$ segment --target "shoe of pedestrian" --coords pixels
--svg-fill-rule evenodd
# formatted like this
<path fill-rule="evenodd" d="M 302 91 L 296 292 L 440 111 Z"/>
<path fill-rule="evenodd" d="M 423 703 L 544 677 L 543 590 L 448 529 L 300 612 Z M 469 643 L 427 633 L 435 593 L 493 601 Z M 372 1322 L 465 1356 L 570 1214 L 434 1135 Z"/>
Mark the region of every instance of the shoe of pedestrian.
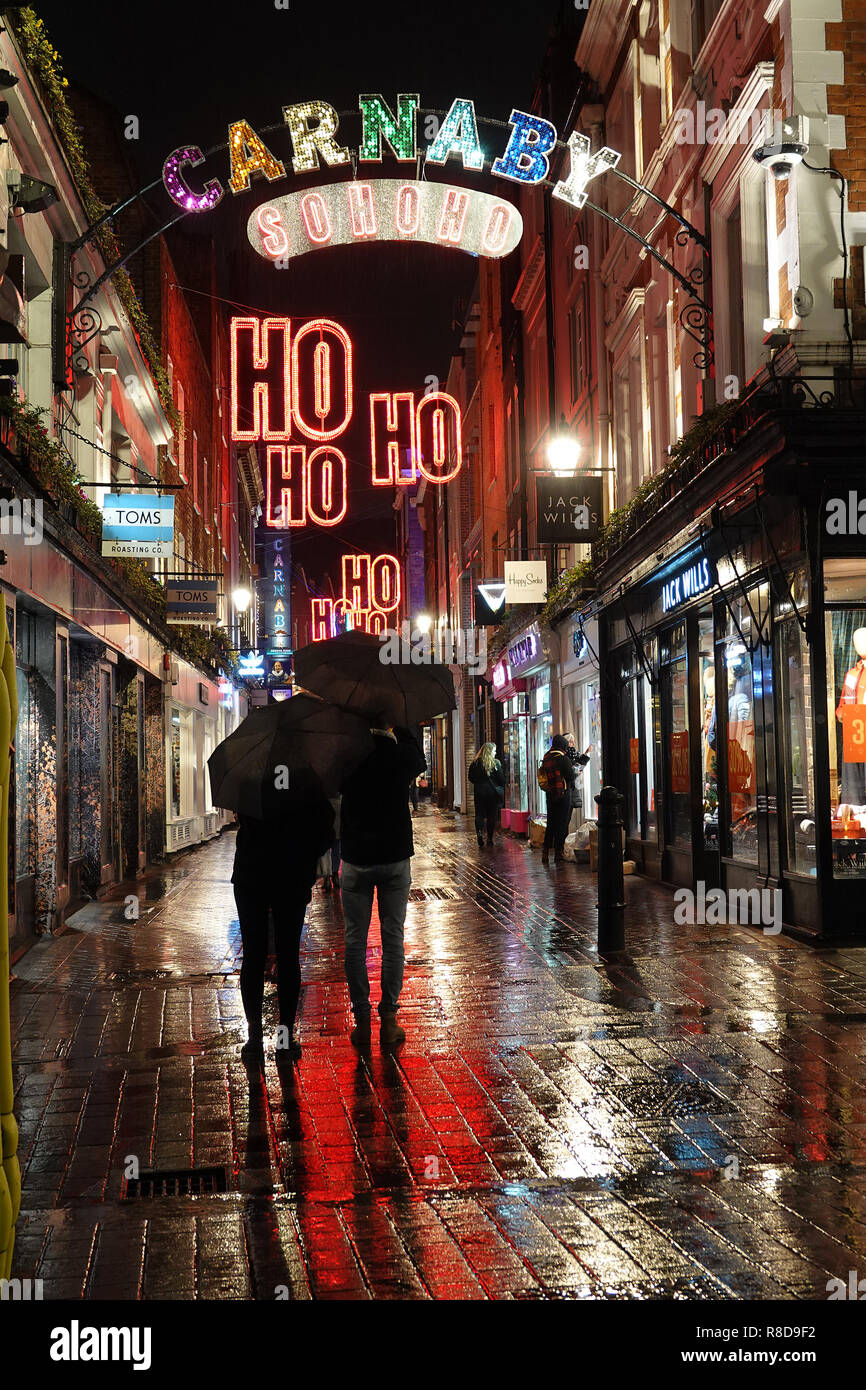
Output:
<path fill-rule="evenodd" d="M 493 837 L 489 837 L 487 840 L 487 847 L 493 847 L 494 843 L 494 841 Z"/>
<path fill-rule="evenodd" d="M 554 857 L 554 864 L 560 864 L 566 862 L 566 859 L 564 853 L 557 851 Z"/>
<path fill-rule="evenodd" d="M 242 1046 L 241 1053 L 241 1060 L 246 1063 L 261 1063 L 264 1059 L 264 1049 L 262 1039 L 251 1038 Z"/>
<path fill-rule="evenodd" d="M 545 866 L 549 864 L 549 853 L 547 849 L 543 849 L 541 862 Z"/>
<path fill-rule="evenodd" d="M 350 1034 L 350 1040 L 353 1046 L 360 1049 L 369 1049 L 371 1042 L 371 1023 L 369 1017 L 365 1020 L 360 1020 L 356 1022 L 355 1026 Z"/>
<path fill-rule="evenodd" d="M 479 848 L 484 848 L 484 841 L 482 837 L 478 835 L 477 841 Z"/>
<path fill-rule="evenodd" d="M 405 1041 L 406 1034 L 404 1029 L 398 1025 L 396 1013 L 383 1013 L 381 1017 L 380 1034 L 380 1045 L 385 1046 L 393 1046 Z"/>
<path fill-rule="evenodd" d="M 302 1054 L 302 1048 L 299 1040 L 293 1036 L 286 1047 L 277 1046 L 275 1049 L 275 1057 L 277 1066 L 287 1066 L 300 1059 Z"/>

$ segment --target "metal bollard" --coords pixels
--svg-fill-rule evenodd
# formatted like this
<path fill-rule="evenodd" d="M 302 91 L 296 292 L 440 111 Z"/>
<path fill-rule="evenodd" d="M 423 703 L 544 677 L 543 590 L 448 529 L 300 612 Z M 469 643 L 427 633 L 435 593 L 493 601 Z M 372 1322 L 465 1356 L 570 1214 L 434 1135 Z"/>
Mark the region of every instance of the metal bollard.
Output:
<path fill-rule="evenodd" d="M 598 877 L 598 949 L 600 953 L 625 950 L 624 913 L 624 885 L 622 835 L 623 826 L 622 809 L 624 798 L 614 787 L 605 786 L 594 799 L 598 807 L 597 873 Z"/>

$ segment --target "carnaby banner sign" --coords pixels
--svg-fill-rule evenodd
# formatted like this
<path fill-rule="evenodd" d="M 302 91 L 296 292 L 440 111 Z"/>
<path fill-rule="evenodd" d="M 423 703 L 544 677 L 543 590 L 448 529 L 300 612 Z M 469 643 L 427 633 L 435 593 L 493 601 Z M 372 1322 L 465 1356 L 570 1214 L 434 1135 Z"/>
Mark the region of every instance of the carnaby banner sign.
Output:
<path fill-rule="evenodd" d="M 539 543 L 553 543 L 562 544 L 590 542 L 598 538 L 603 519 L 602 477 L 577 476 L 564 478 L 551 475 L 536 475 L 537 536 Z"/>
<path fill-rule="evenodd" d="M 291 161 L 275 152 L 245 118 L 228 125 L 228 188 L 233 195 L 246 193 L 254 180 L 272 184 L 293 175 L 303 176 L 328 168 L 351 177 L 339 191 L 331 183 L 267 201 L 252 213 L 247 231 L 256 251 L 276 261 L 322 246 L 377 239 L 423 239 L 486 256 L 505 256 L 518 244 L 522 230 L 521 216 L 514 204 L 471 189 L 441 185 L 428 178 L 429 170 L 457 164 L 470 173 L 485 171 L 515 186 L 536 186 L 549 180 L 551 159 L 560 143 L 556 126 L 541 116 L 515 108 L 509 113 L 507 134 L 497 138 L 495 154 L 482 148 L 474 102 L 466 97 L 455 97 L 446 113 L 423 112 L 418 93 L 400 93 L 393 108 L 380 93 L 365 93 L 358 97 L 358 111 L 340 113 L 323 99 L 284 105 L 282 112 L 291 147 Z M 206 161 L 200 147 L 191 143 L 176 148 L 163 163 L 163 184 L 171 200 L 186 213 L 207 213 L 223 199 L 227 188 L 219 178 L 189 174 Z M 621 154 L 607 147 L 591 152 L 589 138 L 575 131 L 568 139 L 569 170 L 552 187 L 552 195 L 579 210 L 587 201 L 586 186 L 592 178 L 617 165 Z M 370 166 L 381 165 L 385 146 L 397 162 L 411 167 L 414 179 L 388 181 L 380 188 L 363 178 Z M 341 116 L 360 118 L 360 142 L 355 149 L 348 148 L 339 132 Z M 425 148 L 418 146 L 419 117 L 423 117 Z"/>

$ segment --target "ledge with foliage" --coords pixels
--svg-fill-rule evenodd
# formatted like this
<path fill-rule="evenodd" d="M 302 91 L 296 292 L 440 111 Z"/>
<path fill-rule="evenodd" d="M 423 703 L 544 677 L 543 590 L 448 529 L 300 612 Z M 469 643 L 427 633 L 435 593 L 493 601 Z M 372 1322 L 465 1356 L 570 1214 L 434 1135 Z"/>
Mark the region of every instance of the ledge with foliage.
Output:
<path fill-rule="evenodd" d="M 58 51 L 53 46 L 46 32 L 43 20 L 29 6 L 5 12 L 6 22 L 11 28 L 30 71 L 38 81 L 45 106 L 54 125 L 60 144 L 64 151 L 90 225 L 98 221 L 110 208 L 96 193 L 91 178 L 80 126 L 71 109 L 66 94 L 68 80 L 63 73 Z M 171 387 L 149 322 L 127 271 L 121 267 L 113 273 L 111 278 L 132 327 L 167 417 L 176 433 L 181 429 L 181 419 L 172 399 Z M 119 260 L 122 253 L 110 220 L 102 225 L 95 236 L 107 266 Z"/>
<path fill-rule="evenodd" d="M 160 640 L 182 657 L 215 675 L 221 669 L 233 679 L 238 679 L 238 656 L 223 628 L 206 629 L 189 625 L 166 625 L 166 592 L 148 569 L 144 561 L 130 557 L 101 557 L 102 511 L 86 494 L 80 474 L 58 439 L 51 436 L 44 422 L 47 411 L 12 397 L 0 397 L 0 437 L 15 459 L 20 470 L 55 506 L 65 521 L 74 526 L 89 547 L 120 575 L 159 631 Z"/>

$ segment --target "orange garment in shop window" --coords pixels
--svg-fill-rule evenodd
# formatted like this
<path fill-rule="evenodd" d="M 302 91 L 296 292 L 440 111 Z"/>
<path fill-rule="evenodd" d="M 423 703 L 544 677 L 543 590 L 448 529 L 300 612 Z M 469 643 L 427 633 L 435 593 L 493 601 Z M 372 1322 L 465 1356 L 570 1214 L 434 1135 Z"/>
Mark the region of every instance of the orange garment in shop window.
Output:
<path fill-rule="evenodd" d="M 843 712 L 847 707 L 858 705 L 866 705 L 866 658 L 862 658 L 845 674 L 842 690 L 836 712 L 836 716 L 844 725 Z"/>
<path fill-rule="evenodd" d="M 630 772 L 633 776 L 639 774 L 640 768 L 639 739 L 633 737 L 630 741 Z"/>
<path fill-rule="evenodd" d="M 671 756 L 671 793 L 676 794 L 688 795 L 690 791 L 689 764 L 689 736 L 687 732 L 680 732 L 670 734 Z"/>
<path fill-rule="evenodd" d="M 866 704 L 842 706 L 841 701 L 837 714 L 843 729 L 843 758 L 846 763 L 859 763 L 866 762 Z"/>

